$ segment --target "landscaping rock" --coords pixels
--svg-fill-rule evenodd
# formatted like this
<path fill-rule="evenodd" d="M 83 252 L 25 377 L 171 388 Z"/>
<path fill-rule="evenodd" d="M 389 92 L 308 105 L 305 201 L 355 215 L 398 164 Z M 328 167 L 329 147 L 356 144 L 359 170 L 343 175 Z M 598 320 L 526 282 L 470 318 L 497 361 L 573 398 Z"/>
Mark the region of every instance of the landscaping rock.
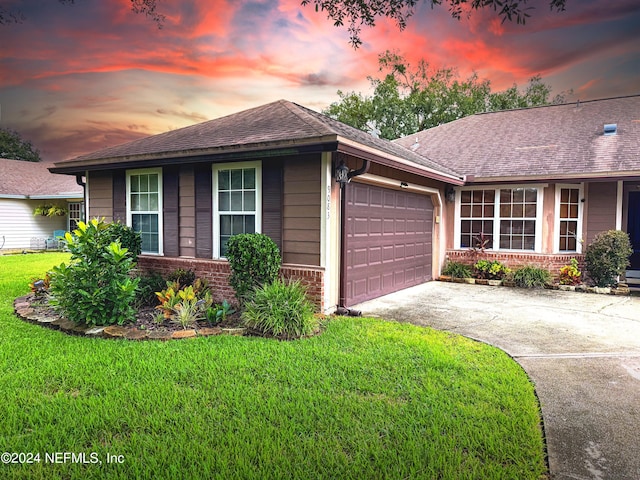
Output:
<path fill-rule="evenodd" d="M 172 336 L 173 332 L 169 331 L 157 330 L 153 330 L 148 333 L 148 339 L 159 340 L 168 340 L 172 339 Z"/>
<path fill-rule="evenodd" d="M 143 340 L 147 338 L 148 336 L 148 331 L 144 330 L 130 329 L 128 329 L 127 333 L 123 336 L 128 340 Z"/>
<path fill-rule="evenodd" d="M 245 328 L 223 328 L 222 330 L 222 334 L 236 336 L 242 336 L 245 334 L 246 330 Z"/>
<path fill-rule="evenodd" d="M 174 331 L 171 338 L 175 339 L 179 339 L 196 337 L 196 331 L 191 329 L 190 330 Z"/>
<path fill-rule="evenodd" d="M 206 328 L 201 328 L 196 331 L 197 335 L 200 336 L 207 336 L 218 335 L 222 334 L 222 329 L 217 327 L 212 328 L 204 327 Z"/>
<path fill-rule="evenodd" d="M 57 327 L 61 330 L 65 331 L 69 331 L 73 330 L 76 326 L 77 325 L 73 322 L 65 318 L 58 318 L 49 324 Z"/>
<path fill-rule="evenodd" d="M 89 329 L 85 331 L 85 335 L 90 336 L 97 336 L 101 335 L 106 327 L 102 326 L 98 327 L 94 327 Z"/>
<path fill-rule="evenodd" d="M 103 336 L 110 338 L 120 338 L 125 336 L 129 329 L 118 325 L 113 325 L 106 327 L 103 331 Z"/>

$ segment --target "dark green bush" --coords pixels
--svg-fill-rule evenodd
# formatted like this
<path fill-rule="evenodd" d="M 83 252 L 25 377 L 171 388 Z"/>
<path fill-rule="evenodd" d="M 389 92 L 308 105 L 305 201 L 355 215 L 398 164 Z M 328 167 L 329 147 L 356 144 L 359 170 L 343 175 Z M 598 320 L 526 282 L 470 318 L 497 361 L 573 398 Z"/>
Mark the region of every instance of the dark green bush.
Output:
<path fill-rule="evenodd" d="M 242 318 L 246 326 L 267 335 L 288 339 L 301 337 L 313 333 L 318 326 L 318 322 L 314 314 L 314 306 L 307 297 L 304 286 L 298 281 L 289 283 L 278 279 L 271 283 L 265 284 L 254 291 L 253 298 L 245 304 L 245 309 L 242 314 Z"/>
<path fill-rule="evenodd" d="M 130 278 L 130 272 L 134 265 L 132 256 L 127 249 L 122 247 L 119 240 L 104 246 L 105 230 L 109 227 L 102 221 L 94 219 L 87 224 L 81 221 L 73 236 L 69 232 L 64 237 L 71 254 L 71 261 L 68 266 L 64 263 L 52 269 L 50 285 L 53 306 L 70 320 L 78 324 L 99 325 L 121 324 L 133 318 L 135 312 L 133 305 L 139 280 Z"/>
<path fill-rule="evenodd" d="M 278 276 L 281 263 L 281 257 L 277 246 L 273 240 L 266 235 L 254 233 L 236 235 L 230 238 L 227 244 L 227 256 L 231 268 L 230 285 L 234 288 L 238 301 L 242 304 L 251 297 L 254 290 L 263 285 L 272 283 Z"/>
<path fill-rule="evenodd" d="M 158 272 L 152 271 L 151 272 L 140 275 L 138 286 L 136 292 L 136 298 L 135 305 L 138 307 L 147 307 L 154 306 L 158 303 L 156 293 L 166 288 L 166 280 Z"/>
<path fill-rule="evenodd" d="M 472 272 L 471 268 L 467 265 L 459 262 L 452 261 L 448 261 L 443 270 L 441 274 L 449 276 L 453 278 L 472 278 Z"/>
<path fill-rule="evenodd" d="M 177 269 L 170 273 L 167 279 L 170 282 L 178 282 L 180 286 L 184 287 L 188 286 L 193 285 L 196 279 L 196 274 L 191 270 Z"/>
<path fill-rule="evenodd" d="M 624 273 L 629 263 L 629 258 L 633 252 L 631 246 L 628 234 L 618 230 L 610 230 L 598 234 L 590 245 L 587 246 L 585 253 L 585 265 L 590 277 L 597 287 L 603 287 L 611 286 L 616 284 L 616 277 Z"/>
<path fill-rule="evenodd" d="M 110 244 L 119 240 L 122 247 L 127 249 L 130 254 L 133 261 L 137 261 L 137 258 L 141 251 L 142 242 L 140 234 L 126 225 L 119 222 L 116 222 L 107 224 L 107 228 L 99 233 L 101 247 L 106 247 Z"/>
<path fill-rule="evenodd" d="M 525 266 L 515 271 L 513 275 L 513 279 L 517 287 L 525 288 L 544 287 L 546 284 L 551 282 L 552 277 L 549 271 L 545 269 L 532 266 Z"/>

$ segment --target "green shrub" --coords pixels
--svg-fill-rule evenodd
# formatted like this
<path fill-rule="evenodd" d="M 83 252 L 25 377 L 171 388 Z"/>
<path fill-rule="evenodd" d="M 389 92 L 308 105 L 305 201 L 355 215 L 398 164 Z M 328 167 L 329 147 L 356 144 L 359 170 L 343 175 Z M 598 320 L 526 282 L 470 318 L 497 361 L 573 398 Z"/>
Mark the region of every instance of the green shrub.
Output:
<path fill-rule="evenodd" d="M 615 285 L 616 281 L 616 277 L 624 273 L 629 263 L 629 258 L 633 252 L 630 243 L 629 236 L 624 232 L 617 230 L 611 230 L 597 234 L 592 243 L 586 247 L 585 256 L 585 265 L 590 277 L 597 287 L 603 287 Z"/>
<path fill-rule="evenodd" d="M 480 279 L 499 280 L 503 279 L 510 271 L 510 269 L 500 262 L 496 260 L 491 261 L 485 260 L 479 260 L 474 266 L 475 276 Z"/>
<path fill-rule="evenodd" d="M 177 282 L 183 287 L 189 286 L 194 284 L 196 277 L 195 273 L 191 270 L 180 269 L 176 269 L 168 275 L 167 280 L 170 282 Z"/>
<path fill-rule="evenodd" d="M 281 263 L 281 257 L 277 246 L 273 240 L 266 235 L 254 233 L 255 234 L 241 234 L 231 237 L 227 244 L 227 256 L 231 269 L 229 284 L 234 288 L 238 301 L 242 304 L 249 299 L 256 288 L 273 282 L 278 276 Z"/>
<path fill-rule="evenodd" d="M 524 288 L 543 287 L 551 281 L 552 277 L 549 271 L 545 269 L 532 266 L 525 266 L 515 271 L 513 277 L 516 286 Z"/>
<path fill-rule="evenodd" d="M 107 226 L 100 234 L 100 242 L 101 246 L 106 247 L 111 243 L 119 240 L 122 247 L 127 249 L 130 254 L 133 261 L 136 262 L 139 254 L 140 256 L 141 250 L 142 242 L 140 233 L 135 231 L 130 227 L 119 222 L 108 223 Z"/>
<path fill-rule="evenodd" d="M 468 265 L 458 262 L 452 261 L 448 261 L 443 269 L 442 274 L 449 276 L 453 278 L 472 278 L 472 273 L 471 269 Z"/>
<path fill-rule="evenodd" d="M 235 313 L 235 310 L 231 304 L 227 300 L 223 300 L 222 303 L 213 305 L 206 310 L 205 315 L 207 320 L 210 325 L 215 325 L 225 321 L 228 315 Z"/>
<path fill-rule="evenodd" d="M 305 287 L 298 281 L 288 282 L 278 279 L 273 282 L 262 286 L 256 289 L 252 299 L 245 304 L 245 309 L 242 314 L 242 319 L 245 325 L 264 334 L 287 339 L 296 338 L 311 334 L 318 327 L 318 322 L 314 315 L 314 306 L 307 297 Z"/>
<path fill-rule="evenodd" d="M 52 299 L 51 304 L 66 317 L 76 323 L 85 323 L 89 325 L 100 325 L 121 324 L 133 318 L 135 311 L 132 305 L 135 299 L 139 279 L 132 279 L 129 274 L 134 265 L 132 256 L 127 249 L 122 247 L 119 240 L 104 246 L 105 231 L 108 227 L 104 222 L 94 219 L 88 223 L 80 222 L 73 235 L 66 233 L 65 240 L 71 253 L 71 261 L 68 266 L 64 263 L 52 269 L 50 284 Z"/>
<path fill-rule="evenodd" d="M 166 282 L 164 278 L 158 272 L 152 271 L 150 272 L 139 276 L 139 281 L 136 293 L 136 299 L 135 303 L 136 307 L 149 307 L 157 304 L 157 298 L 155 293 L 165 288 Z"/>

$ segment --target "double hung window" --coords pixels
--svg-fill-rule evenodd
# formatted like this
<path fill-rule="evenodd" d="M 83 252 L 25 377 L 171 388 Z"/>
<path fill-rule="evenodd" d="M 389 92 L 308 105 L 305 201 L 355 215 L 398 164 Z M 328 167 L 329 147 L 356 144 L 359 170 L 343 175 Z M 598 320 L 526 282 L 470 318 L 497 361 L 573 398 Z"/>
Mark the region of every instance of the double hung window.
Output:
<path fill-rule="evenodd" d="M 127 220 L 130 227 L 141 234 L 143 253 L 162 254 L 162 176 L 160 170 L 140 170 L 127 172 Z"/>
<path fill-rule="evenodd" d="M 261 168 L 257 161 L 238 164 L 214 165 L 213 172 L 214 198 L 214 255 L 219 258 L 226 256 L 228 240 L 234 235 L 245 233 L 255 233 L 260 231 L 261 219 Z"/>

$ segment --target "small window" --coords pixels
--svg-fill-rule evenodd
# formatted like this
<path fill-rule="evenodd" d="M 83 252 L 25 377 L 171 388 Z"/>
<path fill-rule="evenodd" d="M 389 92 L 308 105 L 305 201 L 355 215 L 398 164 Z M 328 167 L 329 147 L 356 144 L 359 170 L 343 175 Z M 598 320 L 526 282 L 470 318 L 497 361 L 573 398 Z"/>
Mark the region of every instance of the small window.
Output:
<path fill-rule="evenodd" d="M 556 203 L 556 243 L 558 252 L 580 252 L 581 248 L 579 240 L 581 227 L 581 189 L 577 186 L 557 186 Z"/>

